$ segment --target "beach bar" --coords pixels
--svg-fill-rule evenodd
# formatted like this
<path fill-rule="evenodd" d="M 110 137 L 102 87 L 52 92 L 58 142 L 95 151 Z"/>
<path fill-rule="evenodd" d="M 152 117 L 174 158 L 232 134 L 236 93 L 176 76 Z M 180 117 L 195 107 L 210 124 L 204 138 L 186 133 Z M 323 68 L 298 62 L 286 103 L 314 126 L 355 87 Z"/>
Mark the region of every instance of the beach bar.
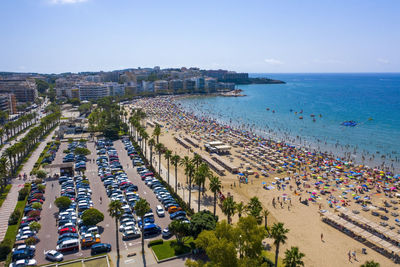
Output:
<path fill-rule="evenodd" d="M 184 148 L 189 149 L 190 147 L 190 146 L 187 142 L 182 139 L 183 138 L 177 137 L 175 135 L 174 139 L 175 139 L 177 143 L 181 144 Z"/>
<path fill-rule="evenodd" d="M 233 164 L 229 162 L 225 159 L 220 156 L 216 155 L 214 155 L 213 154 L 212 159 L 218 163 L 230 172 L 234 174 L 236 174 L 238 171 L 238 167 L 234 166 Z"/>
<path fill-rule="evenodd" d="M 225 169 L 221 166 L 215 162 L 210 158 L 206 156 L 202 155 L 199 155 L 202 157 L 203 161 L 207 163 L 211 169 L 212 169 L 218 174 L 222 176 L 225 175 Z"/>
<path fill-rule="evenodd" d="M 186 141 L 193 146 L 197 148 L 199 147 L 199 145 L 197 141 L 192 138 L 188 136 L 185 136 L 184 139 Z"/>

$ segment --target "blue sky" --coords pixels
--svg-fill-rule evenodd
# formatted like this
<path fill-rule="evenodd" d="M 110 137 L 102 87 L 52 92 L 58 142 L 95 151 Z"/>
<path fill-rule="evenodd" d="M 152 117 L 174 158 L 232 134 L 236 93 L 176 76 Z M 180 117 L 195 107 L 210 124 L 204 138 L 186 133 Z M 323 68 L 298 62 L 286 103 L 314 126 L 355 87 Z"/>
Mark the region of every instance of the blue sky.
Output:
<path fill-rule="evenodd" d="M 194 66 L 213 69 L 221 68 L 239 71 L 271 73 L 294 72 L 400 72 L 400 0 L 285 0 L 279 1 L 259 0 L 228 1 L 222 0 L 180 1 L 168 0 L 139 1 L 133 0 L 0 0 L 0 71 L 14 71 L 51 73 L 108 70 L 136 67 L 169 67 Z"/>

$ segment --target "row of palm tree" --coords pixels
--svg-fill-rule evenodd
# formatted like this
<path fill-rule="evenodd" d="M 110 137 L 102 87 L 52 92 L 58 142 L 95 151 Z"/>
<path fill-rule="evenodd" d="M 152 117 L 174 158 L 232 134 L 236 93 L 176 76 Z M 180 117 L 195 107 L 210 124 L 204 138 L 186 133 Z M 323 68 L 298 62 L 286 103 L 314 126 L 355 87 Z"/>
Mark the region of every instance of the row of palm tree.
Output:
<path fill-rule="evenodd" d="M 42 117 L 41 123 L 37 126 L 33 128 L 18 142 L 7 148 L 2 156 L 0 160 L 0 177 L 2 177 L 1 186 L 2 190 L 6 186 L 8 178 L 14 174 L 22 160 L 32 149 L 40 140 L 54 125 L 58 123 L 61 114 L 59 111 L 50 114 L 43 118 Z"/>
<path fill-rule="evenodd" d="M 129 121 L 131 126 L 131 133 L 135 133 L 135 139 L 138 140 L 144 141 L 144 147 L 142 143 L 141 145 L 144 149 L 144 153 L 146 158 L 146 143 L 147 139 L 150 150 L 150 164 L 153 168 L 153 148 L 158 154 L 158 173 L 161 173 L 161 156 L 164 155 L 164 157 L 167 162 L 167 183 L 170 184 L 170 164 L 175 167 L 175 192 L 177 192 L 177 170 L 178 166 L 182 166 L 184 169 L 186 177 L 186 182 L 189 186 L 189 208 L 191 208 L 191 198 L 192 184 L 193 180 L 198 187 L 198 211 L 200 211 L 201 197 L 201 192 L 205 190 L 205 183 L 208 178 L 210 182 L 210 189 L 214 194 L 214 216 L 216 212 L 216 195 L 221 189 L 221 183 L 218 177 L 213 175 L 207 164 L 205 164 L 199 154 L 194 154 L 192 159 L 188 156 L 181 157 L 167 148 L 161 143 L 159 141 L 159 137 L 161 134 L 161 129 L 158 123 L 155 127 L 152 134 L 152 138 L 148 140 L 149 136 L 146 131 L 141 122 L 147 115 L 140 109 L 136 109 L 132 111 Z"/>
<path fill-rule="evenodd" d="M 22 131 L 36 122 L 37 113 L 30 113 L 28 114 L 23 115 L 15 121 L 10 121 L 4 124 L 4 125 L 0 130 L 0 145 L 2 145 L 4 141 L 8 140 L 8 139 Z"/>

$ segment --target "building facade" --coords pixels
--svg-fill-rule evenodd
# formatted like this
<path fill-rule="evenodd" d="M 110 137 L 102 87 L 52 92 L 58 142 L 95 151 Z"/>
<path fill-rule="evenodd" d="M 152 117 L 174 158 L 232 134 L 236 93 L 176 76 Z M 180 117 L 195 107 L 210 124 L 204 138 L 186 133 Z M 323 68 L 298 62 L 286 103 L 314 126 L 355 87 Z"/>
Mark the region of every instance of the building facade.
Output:
<path fill-rule="evenodd" d="M 0 94 L 0 110 L 8 112 L 9 115 L 12 115 L 17 113 L 16 100 L 15 95 L 13 94 Z"/>
<path fill-rule="evenodd" d="M 17 79 L 13 80 L 0 80 L 0 93 L 14 94 L 17 102 L 34 102 L 38 95 L 38 94 L 34 80 L 24 79 Z"/>
<path fill-rule="evenodd" d="M 92 100 L 96 100 L 104 97 L 109 96 L 109 87 L 103 84 L 93 83 L 86 83 L 84 84 L 80 84 L 79 87 L 79 98 L 81 101 L 84 100 L 88 100 L 88 101 Z"/>

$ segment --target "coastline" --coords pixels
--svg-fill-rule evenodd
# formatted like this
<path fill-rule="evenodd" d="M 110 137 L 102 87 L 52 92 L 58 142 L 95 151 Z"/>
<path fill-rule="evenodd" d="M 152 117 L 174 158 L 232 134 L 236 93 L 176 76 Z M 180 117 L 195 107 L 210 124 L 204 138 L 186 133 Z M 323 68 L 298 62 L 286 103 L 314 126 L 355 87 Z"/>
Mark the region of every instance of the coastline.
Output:
<path fill-rule="evenodd" d="M 377 153 L 376 157 L 369 158 L 364 156 L 363 151 L 357 151 L 352 147 L 348 147 L 344 144 L 339 146 L 333 142 L 330 141 L 326 142 L 317 142 L 316 140 L 291 133 L 278 131 L 274 131 L 274 129 L 264 130 L 254 124 L 242 122 L 239 121 L 235 118 L 230 118 L 229 121 L 225 118 L 221 118 L 215 114 L 208 112 L 207 117 L 219 122 L 223 125 L 230 125 L 239 130 L 244 130 L 256 133 L 258 136 L 271 139 L 273 141 L 284 141 L 284 142 L 302 149 L 317 152 L 323 152 L 332 156 L 333 157 L 338 157 L 346 161 L 352 162 L 358 165 L 366 165 L 375 168 L 379 168 L 396 172 L 400 172 L 400 163 L 395 163 L 391 169 L 388 165 L 383 166 L 382 164 L 386 162 L 386 158 L 382 153 Z M 207 98 L 211 97 L 222 96 L 221 94 L 212 94 L 208 95 L 197 95 L 187 96 L 183 95 L 174 97 L 174 101 L 184 100 L 186 98 Z M 196 114 L 198 116 L 205 116 L 199 112 L 198 105 L 195 110 L 182 105 L 181 107 L 186 111 Z"/>
<path fill-rule="evenodd" d="M 345 257 L 348 250 L 357 250 L 360 260 L 375 258 L 382 264 L 390 265 L 390 260 L 372 250 L 368 250 L 368 255 L 361 255 L 362 244 L 347 236 L 340 233 L 322 221 L 318 213 L 320 209 L 337 209 L 329 204 L 332 200 L 340 207 L 344 205 L 357 209 L 357 205 L 351 197 L 346 197 L 345 193 L 351 195 L 351 190 L 355 189 L 358 182 L 348 174 L 348 170 L 354 170 L 362 173 L 369 177 L 369 172 L 376 173 L 372 170 L 340 161 L 323 154 L 305 153 L 298 149 L 279 142 L 268 142 L 245 130 L 236 130 L 231 126 L 223 125 L 214 120 L 204 117 L 197 117 L 181 109 L 171 98 L 177 98 L 169 96 L 149 99 L 140 99 L 135 102 L 135 106 L 143 108 L 148 115 L 147 121 L 155 120 L 163 125 L 160 141 L 175 154 L 192 157 L 194 152 L 203 155 L 209 155 L 201 149 L 206 142 L 213 140 L 219 140 L 233 146 L 230 155 L 222 157 L 230 159 L 232 164 L 239 166 L 241 172 L 248 166 L 258 174 L 246 174 L 248 181 L 240 183 L 238 175 L 227 172 L 221 178 L 223 194 L 231 194 L 237 203 L 241 201 L 246 203 L 254 196 L 258 196 L 265 207 L 272 212 L 268 223 L 279 221 L 283 222 L 291 229 L 289 241 L 284 247 L 299 246 L 306 254 L 306 266 L 352 266 Z M 266 168 L 261 171 L 257 169 L 257 162 L 289 162 L 292 152 L 296 157 L 296 163 L 286 168 L 272 167 L 267 163 Z M 186 148 L 176 142 L 175 137 L 183 138 L 190 137 L 198 142 L 199 146 Z M 371 192 L 365 193 L 375 206 L 382 202 L 382 196 L 376 195 L 375 183 L 371 183 Z M 329 198 L 319 193 L 321 189 L 317 185 L 313 185 L 316 181 L 329 183 L 332 188 Z M 291 177 L 289 181 L 290 187 L 282 190 L 276 187 L 276 179 L 285 179 Z M 303 205 L 296 199 L 309 196 L 311 190 L 316 193 L 310 205 Z M 273 207 L 270 203 L 279 196 L 285 199 L 282 208 Z M 178 171 L 178 182 L 185 185 L 185 171 L 179 166 Z M 322 254 L 320 250 L 321 244 L 319 236 L 322 231 L 327 241 L 322 245 L 326 248 Z M 197 204 L 197 191 L 192 191 L 192 205 Z M 363 213 L 369 220 L 377 220 L 372 214 Z M 222 219 L 226 218 L 218 206 L 217 214 Z M 202 201 L 202 205 L 211 210 L 213 205 Z M 203 198 L 208 199 L 211 193 L 207 190 Z M 300 189 L 295 190 L 297 181 L 301 182 Z M 271 185 L 274 189 L 266 191 L 266 185 Z M 151 135 L 153 128 L 148 126 L 147 132 Z M 161 161 L 163 165 L 167 165 L 166 161 L 162 156 Z M 266 152 L 258 153 L 258 147 Z M 237 221 L 236 215 L 233 221 Z"/>

